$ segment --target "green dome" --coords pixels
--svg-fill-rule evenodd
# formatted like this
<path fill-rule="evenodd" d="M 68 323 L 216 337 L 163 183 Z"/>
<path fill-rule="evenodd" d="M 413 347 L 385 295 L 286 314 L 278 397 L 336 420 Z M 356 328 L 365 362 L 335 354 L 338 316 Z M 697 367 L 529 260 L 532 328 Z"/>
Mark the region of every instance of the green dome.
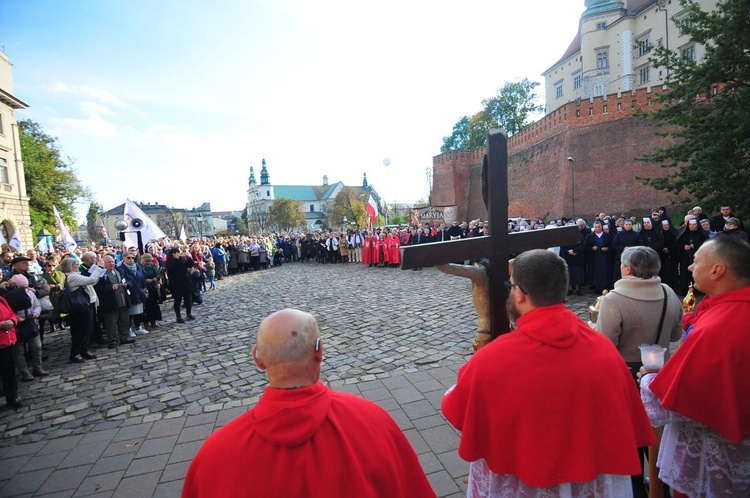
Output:
<path fill-rule="evenodd" d="M 624 9 L 624 2 L 615 0 L 585 0 L 585 4 L 586 10 L 583 14 L 583 16 L 602 13 L 614 10 Z"/>

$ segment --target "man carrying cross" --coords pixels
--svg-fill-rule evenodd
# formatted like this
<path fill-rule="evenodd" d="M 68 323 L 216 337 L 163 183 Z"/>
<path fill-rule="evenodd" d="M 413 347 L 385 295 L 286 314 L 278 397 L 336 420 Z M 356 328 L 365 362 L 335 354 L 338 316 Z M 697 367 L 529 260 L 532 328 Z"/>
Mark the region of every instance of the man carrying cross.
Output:
<path fill-rule="evenodd" d="M 520 254 L 512 263 L 512 275 L 506 285 L 510 292 L 507 304 L 508 315 L 518 326 L 514 332 L 502 335 L 478 351 L 459 372 L 457 383 L 443 397 L 442 411 L 450 423 L 461 432 L 459 455 L 470 463 L 469 496 L 632 496 L 631 475 L 641 473 L 637 448 L 654 444 L 655 437 L 627 367 L 612 343 L 604 336 L 590 328 L 564 305 L 568 284 L 567 266 L 562 258 L 546 250 L 537 249 Z"/>

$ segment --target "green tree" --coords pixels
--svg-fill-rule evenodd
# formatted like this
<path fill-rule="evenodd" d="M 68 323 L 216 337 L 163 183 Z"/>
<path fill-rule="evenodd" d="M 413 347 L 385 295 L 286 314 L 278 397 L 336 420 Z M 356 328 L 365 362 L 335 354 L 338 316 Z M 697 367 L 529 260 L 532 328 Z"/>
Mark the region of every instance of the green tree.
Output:
<path fill-rule="evenodd" d="M 367 200 L 364 193 L 359 196 L 356 195 L 353 190 L 348 187 L 343 187 L 334 200 L 332 209 L 329 215 L 329 223 L 333 226 L 341 226 L 343 223 L 343 218 L 346 217 L 349 223 L 354 222 L 359 226 L 366 226 L 367 222 L 367 215 L 365 207 Z"/>
<path fill-rule="evenodd" d="M 294 229 L 305 225 L 305 217 L 301 210 L 300 203 L 296 202 L 291 199 L 285 198 L 277 198 L 270 207 L 270 215 L 272 222 L 276 224 L 281 231 L 290 231 Z"/>
<path fill-rule="evenodd" d="M 539 104 L 539 98 L 534 90 L 540 83 L 524 79 L 520 81 L 508 81 L 498 90 L 498 94 L 482 101 L 482 110 L 471 117 L 463 116 L 454 126 L 452 135 L 443 138 L 443 145 L 440 152 L 447 152 L 453 150 L 469 150 L 484 146 L 487 132 L 493 128 L 505 129 L 509 137 L 519 132 L 529 124 L 533 115 L 543 111 L 543 105 Z"/>
<path fill-rule="evenodd" d="M 24 162 L 24 175 L 26 184 L 33 234 L 44 228 L 57 232 L 52 206 L 56 207 L 62 219 L 69 228 L 78 226 L 74 213 L 74 203 L 91 199 L 90 191 L 80 183 L 72 166 L 61 158 L 56 138 L 51 137 L 45 133 L 40 125 L 30 120 L 23 120 L 18 123 L 21 154 Z"/>
<path fill-rule="evenodd" d="M 666 68 L 668 90 L 656 98 L 663 106 L 649 113 L 664 128 L 665 144 L 641 159 L 659 164 L 665 168 L 675 168 L 665 175 L 642 180 L 658 189 L 678 194 L 688 194 L 692 199 L 700 201 L 704 209 L 715 210 L 723 204 L 731 204 L 738 213 L 750 214 L 749 196 L 750 188 L 750 31 L 750 0 L 729 0 L 718 2 L 716 9 L 711 12 L 703 12 L 693 0 L 680 0 L 680 4 L 686 9 L 686 15 L 680 17 L 679 30 L 693 42 L 704 46 L 705 54 L 700 63 L 694 60 L 694 49 L 673 51 L 662 47 L 655 47 L 650 58 L 652 65 Z"/>
<path fill-rule="evenodd" d="M 90 241 L 97 243 L 104 238 L 101 232 L 99 220 L 100 214 L 104 211 L 102 206 L 95 201 L 91 201 L 89 207 L 86 217 L 87 234 Z"/>

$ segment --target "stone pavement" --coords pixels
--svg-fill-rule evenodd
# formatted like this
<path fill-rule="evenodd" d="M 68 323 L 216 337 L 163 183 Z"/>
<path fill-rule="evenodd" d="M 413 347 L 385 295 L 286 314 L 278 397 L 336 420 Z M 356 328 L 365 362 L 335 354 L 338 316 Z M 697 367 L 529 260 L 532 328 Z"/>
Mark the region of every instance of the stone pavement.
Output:
<path fill-rule="evenodd" d="M 455 380 L 456 372 L 470 353 L 476 322 L 467 279 L 445 275 L 434 269 L 414 272 L 349 265 L 320 265 L 313 263 L 292 263 L 263 272 L 233 276 L 216 283 L 219 289 L 205 293 L 205 305 L 194 307 L 195 322 L 175 324 L 170 300 L 163 307 L 165 322 L 151 334 L 137 338 L 136 344 L 95 350 L 99 357 L 80 365 L 67 365 L 69 338 L 66 330 L 44 338 L 50 347 L 50 359 L 44 365 L 53 375 L 20 385 L 19 394 L 26 406 L 18 411 L 0 408 L 0 496 L 179 496 L 188 464 L 206 437 L 219 427 L 254 405 L 267 383 L 264 374 L 256 370 L 249 357 L 254 335 L 261 320 L 275 310 L 292 307 L 312 312 L 319 321 L 326 354 L 321 379 L 334 389 L 351 392 L 375 401 L 389 411 L 410 440 L 438 496 L 464 496 L 468 465 L 457 456 L 458 436 L 438 410 L 443 393 Z M 568 305 L 583 318 L 594 294 L 570 298 Z"/>

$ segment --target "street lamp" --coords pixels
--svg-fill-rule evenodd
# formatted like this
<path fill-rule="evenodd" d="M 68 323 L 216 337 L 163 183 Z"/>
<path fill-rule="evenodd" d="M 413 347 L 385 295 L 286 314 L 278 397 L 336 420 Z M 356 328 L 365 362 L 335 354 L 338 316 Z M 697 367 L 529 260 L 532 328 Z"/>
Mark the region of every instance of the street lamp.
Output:
<path fill-rule="evenodd" d="M 575 215 L 575 192 L 574 161 L 573 157 L 569 156 L 566 160 L 570 163 L 571 171 L 571 187 L 572 187 L 571 191 L 572 201 L 572 218 L 574 222 L 576 218 Z"/>

